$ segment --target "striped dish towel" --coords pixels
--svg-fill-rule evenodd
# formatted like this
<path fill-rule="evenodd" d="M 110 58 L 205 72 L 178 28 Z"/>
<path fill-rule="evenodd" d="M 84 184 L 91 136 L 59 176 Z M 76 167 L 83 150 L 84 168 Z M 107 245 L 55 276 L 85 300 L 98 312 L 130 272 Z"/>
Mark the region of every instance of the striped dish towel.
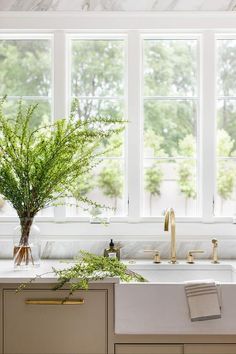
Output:
<path fill-rule="evenodd" d="M 220 306 L 218 292 L 216 284 L 213 280 L 205 280 L 207 281 L 185 282 L 185 291 L 189 308 L 190 317 L 192 322 L 197 321 L 201 321 L 221 318 L 221 308 Z"/>

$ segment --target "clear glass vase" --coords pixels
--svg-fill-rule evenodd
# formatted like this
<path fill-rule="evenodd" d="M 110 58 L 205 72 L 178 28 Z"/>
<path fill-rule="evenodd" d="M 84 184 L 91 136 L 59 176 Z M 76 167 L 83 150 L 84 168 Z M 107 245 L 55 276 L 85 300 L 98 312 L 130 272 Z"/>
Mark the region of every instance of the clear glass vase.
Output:
<path fill-rule="evenodd" d="M 13 248 L 14 269 L 23 270 L 31 269 L 35 267 L 40 267 L 40 255 L 41 251 L 40 246 L 40 231 L 38 226 L 34 224 L 33 218 L 24 218 L 24 220 L 21 219 L 20 224 L 14 229 Z"/>

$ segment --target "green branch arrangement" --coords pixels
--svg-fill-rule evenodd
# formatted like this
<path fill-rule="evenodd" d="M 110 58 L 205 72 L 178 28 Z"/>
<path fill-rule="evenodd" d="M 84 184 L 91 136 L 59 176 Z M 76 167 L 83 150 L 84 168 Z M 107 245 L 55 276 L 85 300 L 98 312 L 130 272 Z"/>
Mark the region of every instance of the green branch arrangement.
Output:
<path fill-rule="evenodd" d="M 106 278 L 112 277 L 119 277 L 121 281 L 128 282 L 146 282 L 145 278 L 138 274 L 129 270 L 126 265 L 125 265 L 117 259 L 113 259 L 106 257 L 102 256 L 98 256 L 84 251 L 80 251 L 80 257 L 72 267 L 62 270 L 52 269 L 58 278 L 58 283 L 54 289 L 57 290 L 62 288 L 65 284 L 69 284 L 70 290 L 70 294 L 77 290 L 82 289 L 88 289 L 89 282 L 94 281 L 102 280 Z"/>
<path fill-rule="evenodd" d="M 48 272 L 41 275 L 38 275 L 30 280 L 28 283 L 24 283 L 19 286 L 16 292 L 18 292 L 26 288 L 30 284 L 31 284 L 36 280 L 43 277 L 44 275 L 52 273 L 56 275 L 58 281 L 56 285 L 52 290 L 58 290 L 62 288 L 67 285 L 69 286 L 69 296 L 73 294 L 77 290 L 87 290 L 89 286 L 89 282 L 94 281 L 103 280 L 107 278 L 119 277 L 120 280 L 126 282 L 148 282 L 145 278 L 137 273 L 130 270 L 122 263 L 118 259 L 114 259 L 102 256 L 98 256 L 85 251 L 81 251 L 79 256 L 73 266 L 60 270 L 52 268 L 53 272 Z"/>
<path fill-rule="evenodd" d="M 14 208 L 20 220 L 21 230 L 21 238 L 18 246 L 14 248 L 15 264 L 17 265 L 33 263 L 32 253 L 28 242 L 31 228 L 35 215 L 42 209 L 60 203 L 64 199 L 71 196 L 76 184 L 80 177 L 92 170 L 101 160 L 101 156 L 106 152 L 103 143 L 114 134 L 118 134 L 124 129 L 125 121 L 111 117 L 105 118 L 88 117 L 84 119 L 78 116 L 79 109 L 78 102 L 74 101 L 71 114 L 68 119 L 59 119 L 52 124 L 33 129 L 31 123 L 38 105 L 25 106 L 19 101 L 16 117 L 9 118 L 4 113 L 4 105 L 6 96 L 0 102 L 0 193 Z M 96 202 L 91 201 L 81 194 L 77 199 L 98 207 Z"/>

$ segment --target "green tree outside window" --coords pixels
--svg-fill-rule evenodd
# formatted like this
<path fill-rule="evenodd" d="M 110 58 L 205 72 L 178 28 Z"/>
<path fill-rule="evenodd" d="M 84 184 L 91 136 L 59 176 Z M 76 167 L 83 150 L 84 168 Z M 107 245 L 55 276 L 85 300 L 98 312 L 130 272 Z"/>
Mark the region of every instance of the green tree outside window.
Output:
<path fill-rule="evenodd" d="M 189 199 L 196 199 L 197 194 L 196 189 L 196 167 L 195 160 L 193 160 L 196 154 L 196 145 L 195 138 L 191 135 L 187 135 L 184 139 L 179 142 L 179 152 L 181 156 L 185 157 L 189 157 L 189 159 L 180 160 L 178 164 L 178 182 L 181 193 L 185 196 L 185 216 L 188 212 L 188 203 Z"/>

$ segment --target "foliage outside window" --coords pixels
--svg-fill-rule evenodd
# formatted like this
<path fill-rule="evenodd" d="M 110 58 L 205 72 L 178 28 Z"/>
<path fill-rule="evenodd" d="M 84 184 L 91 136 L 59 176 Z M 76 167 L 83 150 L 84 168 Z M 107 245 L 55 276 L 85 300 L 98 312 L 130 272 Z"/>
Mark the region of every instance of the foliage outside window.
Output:
<path fill-rule="evenodd" d="M 124 118 L 124 93 L 125 69 L 124 46 L 124 40 L 117 39 L 73 39 L 71 42 L 71 99 L 76 98 L 79 100 L 78 116 L 82 117 L 86 119 L 91 115 L 98 117 L 109 117 Z M 94 199 L 99 203 L 107 205 L 110 209 L 105 211 L 90 209 L 89 214 L 96 215 L 101 213 L 110 216 L 125 215 L 126 211 L 124 178 L 125 179 L 124 163 L 125 163 L 123 150 L 124 134 L 103 142 L 106 149 L 113 148 L 112 154 L 108 152 L 104 158 L 102 164 L 98 166 L 88 178 L 91 182 L 88 183 L 86 192 L 88 197 Z M 83 209 L 82 203 L 80 208 L 72 208 L 67 209 L 68 215 L 75 215 L 80 216 L 89 215 Z M 78 191 L 80 188 L 81 181 L 78 181 Z M 73 196 L 76 198 L 76 191 Z"/>
<path fill-rule="evenodd" d="M 235 202 L 236 200 L 236 166 L 235 162 L 236 154 L 236 86 L 235 78 L 236 72 L 236 40 L 228 39 L 219 39 L 217 42 L 217 74 L 218 72 L 217 82 L 217 149 L 216 153 L 217 157 L 216 188 L 215 215 L 226 216 L 236 214 Z"/>
<path fill-rule="evenodd" d="M 30 127 L 32 129 L 47 124 L 51 121 L 52 109 L 51 107 L 52 103 L 52 79 L 51 40 L 49 39 L 23 39 L 0 39 L 0 97 L 8 94 L 8 99 L 4 111 L 9 117 L 16 116 L 17 102 L 21 97 L 24 103 L 33 104 L 38 104 L 38 108 L 35 112 Z M 5 202 L 0 202 L 0 215 L 15 215 L 14 210 Z M 52 208 L 41 211 L 40 214 L 49 216 L 52 215 Z"/>
<path fill-rule="evenodd" d="M 178 216 L 201 216 L 199 205 L 200 190 L 199 186 L 201 159 L 199 148 L 201 141 L 199 122 L 201 118 L 203 126 L 208 117 L 199 117 L 199 96 L 198 77 L 200 72 L 198 39 L 187 35 L 159 37 L 153 35 L 143 40 L 142 101 L 144 123 L 142 184 L 143 202 L 141 216 L 161 216 L 166 208 L 170 206 L 174 207 Z M 79 102 L 77 116 L 86 119 L 91 116 L 103 117 L 126 118 L 126 80 L 125 69 L 126 65 L 125 40 L 115 35 L 102 38 L 92 35 L 86 36 L 70 35 L 70 45 L 65 57 L 70 58 L 69 77 L 70 104 L 75 97 Z M 51 36 L 26 35 L 21 38 L 11 35 L 0 38 L 0 97 L 7 93 L 9 99 L 4 111 L 9 117 L 13 115 L 17 100 L 21 97 L 25 103 L 39 103 L 31 128 L 43 125 L 52 119 L 52 47 Z M 216 156 L 215 185 L 214 216 L 231 216 L 236 214 L 236 86 L 235 81 L 236 69 L 236 39 L 215 39 L 217 64 L 216 77 L 217 81 Z M 74 200 L 70 200 L 71 206 L 66 209 L 66 216 L 88 216 L 102 213 L 111 216 L 128 216 L 128 207 L 127 175 L 124 133 L 110 140 L 104 140 L 103 145 L 108 148 L 118 146 L 113 153 L 105 155 L 101 164 L 86 176 L 79 179 L 73 194 L 75 199 L 81 194 L 111 208 L 107 211 L 95 210 L 83 211 L 84 204 L 78 205 Z M 0 197 L 0 216 L 15 216 L 14 212 Z M 40 216 L 53 216 L 53 207 L 41 212 Z M 212 156 L 212 168 L 214 169 L 214 156 Z"/>
<path fill-rule="evenodd" d="M 198 59 L 197 40 L 179 39 L 145 39 L 143 46 L 144 63 L 143 68 L 144 85 L 143 89 L 144 93 L 144 191 L 144 215 L 162 215 L 165 209 L 172 206 L 178 215 L 187 216 L 194 216 L 198 214 L 197 205 L 198 192 L 197 185 L 197 154 L 198 104 L 198 87 L 197 83 L 198 67 Z"/>

